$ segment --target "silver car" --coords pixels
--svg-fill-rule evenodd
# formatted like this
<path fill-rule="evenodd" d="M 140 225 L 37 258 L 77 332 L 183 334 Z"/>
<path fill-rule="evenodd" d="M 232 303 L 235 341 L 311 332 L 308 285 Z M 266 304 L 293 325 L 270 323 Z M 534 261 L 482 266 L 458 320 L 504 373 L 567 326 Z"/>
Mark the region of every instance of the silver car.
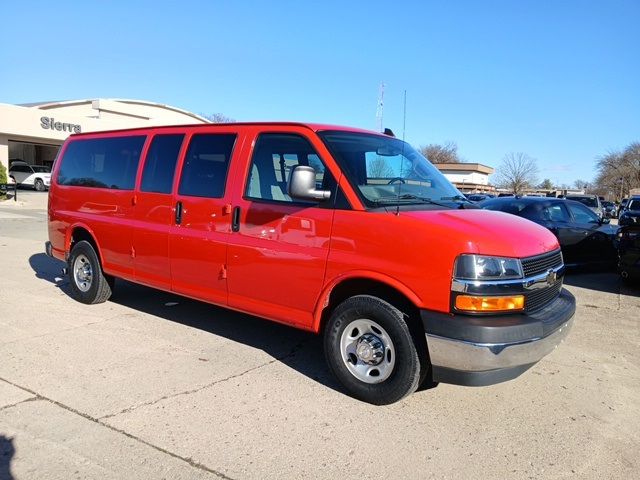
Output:
<path fill-rule="evenodd" d="M 590 209 L 597 214 L 599 219 L 604 219 L 604 211 L 599 198 L 597 195 L 591 195 L 585 194 L 583 195 L 566 195 L 565 199 L 577 201 L 588 207 Z"/>

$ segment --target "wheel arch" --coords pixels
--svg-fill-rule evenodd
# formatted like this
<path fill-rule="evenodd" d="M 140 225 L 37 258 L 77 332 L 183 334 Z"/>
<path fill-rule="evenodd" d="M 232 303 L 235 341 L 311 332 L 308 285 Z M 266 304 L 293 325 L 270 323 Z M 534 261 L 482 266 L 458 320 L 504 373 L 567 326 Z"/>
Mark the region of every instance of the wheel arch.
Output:
<path fill-rule="evenodd" d="M 336 306 L 346 299 L 352 296 L 362 294 L 372 295 L 388 302 L 414 319 L 419 319 L 419 307 L 422 303 L 420 298 L 409 288 L 400 282 L 388 276 L 373 272 L 359 271 L 335 279 L 322 292 L 314 313 L 313 331 L 318 333 L 322 331 L 328 317 Z"/>
<path fill-rule="evenodd" d="M 100 247 L 95 235 L 93 231 L 85 224 L 75 224 L 67 229 L 67 235 L 65 241 L 65 250 L 67 258 L 76 242 L 77 243 L 84 240 L 90 243 L 94 249 L 101 265 L 104 265 Z"/>

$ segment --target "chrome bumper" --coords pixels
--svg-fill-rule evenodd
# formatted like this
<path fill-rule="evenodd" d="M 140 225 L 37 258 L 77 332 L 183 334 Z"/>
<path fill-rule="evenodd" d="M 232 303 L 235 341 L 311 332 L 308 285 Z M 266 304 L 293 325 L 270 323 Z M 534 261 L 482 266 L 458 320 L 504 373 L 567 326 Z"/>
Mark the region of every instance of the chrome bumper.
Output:
<path fill-rule="evenodd" d="M 550 353 L 566 338 L 573 323 L 573 317 L 551 334 L 543 338 L 536 338 L 522 343 L 504 343 L 492 344 L 468 342 L 440 337 L 433 335 L 427 335 L 427 342 L 432 365 L 445 367 L 457 370 L 473 372 L 515 367 L 523 365 L 534 364 Z"/>
<path fill-rule="evenodd" d="M 573 324 L 575 308 L 575 298 L 564 289 L 560 296 L 549 305 L 537 312 L 527 315 L 485 317 L 441 316 L 423 312 L 423 320 L 429 354 L 433 369 L 434 381 L 473 386 L 487 385 L 509 380 L 518 376 L 551 352 L 566 338 Z"/>

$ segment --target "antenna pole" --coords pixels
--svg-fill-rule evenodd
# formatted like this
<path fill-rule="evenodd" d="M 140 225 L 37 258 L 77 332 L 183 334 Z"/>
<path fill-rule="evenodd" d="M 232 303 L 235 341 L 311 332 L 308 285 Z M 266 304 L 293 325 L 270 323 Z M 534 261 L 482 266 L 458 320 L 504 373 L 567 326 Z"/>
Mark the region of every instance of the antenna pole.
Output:
<path fill-rule="evenodd" d="M 403 109 L 403 131 L 402 138 L 403 142 L 405 141 L 406 121 L 406 108 L 407 96 L 407 92 L 408 91 L 404 90 Z"/>
<path fill-rule="evenodd" d="M 385 84 L 383 80 L 380 84 L 379 91 L 376 113 L 377 129 L 381 134 L 384 130 L 383 118 L 384 102 L 384 92 Z"/>

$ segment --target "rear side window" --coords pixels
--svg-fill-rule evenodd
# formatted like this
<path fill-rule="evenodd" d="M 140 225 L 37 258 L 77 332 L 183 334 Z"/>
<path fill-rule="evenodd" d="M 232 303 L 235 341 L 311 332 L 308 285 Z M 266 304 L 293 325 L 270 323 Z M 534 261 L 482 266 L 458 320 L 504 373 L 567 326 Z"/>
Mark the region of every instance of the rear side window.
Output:
<path fill-rule="evenodd" d="M 226 178 L 236 136 L 235 134 L 199 134 L 192 137 L 185 159 L 182 170 L 178 192 L 180 195 L 215 198 L 220 198 L 224 195 Z"/>
<path fill-rule="evenodd" d="M 133 190 L 141 152 L 146 136 L 128 136 L 124 137 L 103 138 L 72 141 L 68 146 L 62 159 L 57 181 L 61 185 L 67 185 L 128 190 Z"/>
<path fill-rule="evenodd" d="M 628 204 L 628 209 L 631 210 L 640 210 L 640 199 L 632 199 Z"/>
<path fill-rule="evenodd" d="M 567 206 L 571 212 L 574 218 L 577 223 L 599 223 L 599 220 L 596 214 L 589 209 L 578 203 L 567 203 Z"/>
<path fill-rule="evenodd" d="M 169 135 L 157 135 L 153 139 L 146 158 L 142 176 L 141 187 L 141 191 L 148 192 L 169 194 L 172 190 L 175 168 L 182 143 L 184 138 L 184 134 L 173 134 Z"/>

